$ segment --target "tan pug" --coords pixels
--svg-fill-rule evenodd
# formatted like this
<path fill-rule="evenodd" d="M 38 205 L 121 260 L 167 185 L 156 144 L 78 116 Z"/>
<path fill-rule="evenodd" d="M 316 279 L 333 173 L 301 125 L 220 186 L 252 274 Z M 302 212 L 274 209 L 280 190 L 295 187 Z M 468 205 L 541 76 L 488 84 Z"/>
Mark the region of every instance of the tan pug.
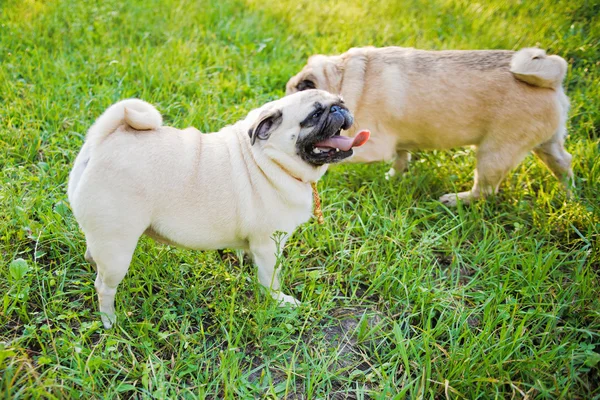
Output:
<path fill-rule="evenodd" d="M 88 249 L 85 257 L 97 267 L 96 288 L 104 327 L 110 328 L 115 320 L 114 299 L 118 285 L 126 275 L 139 237 L 144 234 L 167 243 L 193 249 L 208 250 L 226 248 L 244 249 L 250 252 L 258 268 L 258 277 L 261 284 L 271 289 L 272 297 L 281 302 L 296 304 L 294 297 L 281 293 L 276 267 L 276 245 L 272 237 L 277 231 L 286 232 L 282 245 L 298 226 L 308 220 L 312 213 L 312 184 L 324 174 L 329 164 L 348 158 L 353 154 L 352 148 L 365 142 L 369 133 L 358 134 L 355 139 L 339 136 L 341 130 L 349 128 L 353 119 L 340 97 L 324 91 L 310 90 L 269 103 L 249 113 L 245 119 L 212 134 L 202 134 L 192 127 L 183 130 L 162 126 L 162 118 L 158 111 L 148 103 L 136 99 L 124 100 L 108 108 L 89 130 L 86 141 L 77 157 L 69 179 L 68 196 L 75 216 L 85 234 Z"/>
<path fill-rule="evenodd" d="M 381 48 L 367 47 L 352 49 L 342 55 L 332 56 L 317 55 L 310 57 L 306 66 L 287 83 L 287 94 L 309 89 L 322 89 L 342 96 L 355 118 L 355 123 L 347 132 L 351 136 L 366 126 L 373 132 L 370 141 L 357 152 L 350 162 L 367 162 L 397 159 L 389 175 L 407 168 L 410 150 L 423 149 L 444 149 L 472 145 L 477 146 L 477 163 L 474 186 L 470 191 L 443 195 L 440 199 L 444 204 L 455 205 L 459 199 L 467 202 L 497 191 L 502 179 L 532 150 L 566 186 L 572 185 L 571 155 L 565 151 L 566 124 L 569 101 L 562 88 L 562 82 L 567 70 L 567 63 L 559 56 L 549 56 L 541 49 L 528 48 L 520 51 L 425 51 L 408 48 L 391 47 Z"/>

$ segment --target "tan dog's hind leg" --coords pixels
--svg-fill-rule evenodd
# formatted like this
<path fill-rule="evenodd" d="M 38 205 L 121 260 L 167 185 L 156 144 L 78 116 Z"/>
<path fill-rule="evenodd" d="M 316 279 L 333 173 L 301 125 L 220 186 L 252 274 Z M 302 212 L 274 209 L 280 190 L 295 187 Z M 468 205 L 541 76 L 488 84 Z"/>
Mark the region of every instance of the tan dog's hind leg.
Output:
<path fill-rule="evenodd" d="M 571 165 L 572 156 L 564 149 L 564 137 L 561 131 L 556 133 L 552 139 L 536 147 L 533 151 L 534 153 L 551 171 L 564 186 L 569 195 L 570 193 L 570 189 L 574 187 L 574 176 Z"/>
<path fill-rule="evenodd" d="M 446 194 L 440 197 L 440 201 L 444 204 L 450 206 L 456 206 L 457 202 L 461 201 L 468 205 L 473 200 L 492 194 L 497 193 L 500 184 L 503 179 L 510 170 L 520 163 L 532 147 L 518 148 L 508 146 L 504 143 L 496 143 L 492 141 L 482 143 L 477 150 L 477 165 L 475 173 L 475 180 L 473 188 L 469 191 L 457 193 L 452 193 Z"/>

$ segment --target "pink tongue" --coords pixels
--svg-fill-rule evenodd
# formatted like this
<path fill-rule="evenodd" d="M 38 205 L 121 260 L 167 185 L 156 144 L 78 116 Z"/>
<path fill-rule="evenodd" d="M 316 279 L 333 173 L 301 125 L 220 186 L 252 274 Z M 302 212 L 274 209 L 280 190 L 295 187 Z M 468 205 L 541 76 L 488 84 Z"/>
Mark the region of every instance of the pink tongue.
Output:
<path fill-rule="evenodd" d="M 335 136 L 327 139 L 321 142 L 316 143 L 313 147 L 326 148 L 337 148 L 343 151 L 347 151 L 355 147 L 361 146 L 368 140 L 370 136 L 370 132 L 367 130 L 362 130 L 353 138 L 342 136 Z"/>

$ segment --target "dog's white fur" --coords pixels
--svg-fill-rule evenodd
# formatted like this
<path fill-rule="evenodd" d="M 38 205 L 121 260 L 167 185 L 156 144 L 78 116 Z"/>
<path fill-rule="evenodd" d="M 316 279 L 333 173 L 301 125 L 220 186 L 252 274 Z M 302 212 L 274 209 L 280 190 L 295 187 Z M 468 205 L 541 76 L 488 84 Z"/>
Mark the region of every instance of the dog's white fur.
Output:
<path fill-rule="evenodd" d="M 96 286 L 104 326 L 109 328 L 115 320 L 114 299 L 117 287 L 127 272 L 139 237 L 144 233 L 158 240 L 192 249 L 210 249 L 233 248 L 248 250 L 258 267 L 258 277 L 261 284 L 271 289 L 273 297 L 280 302 L 298 303 L 293 297 L 281 293 L 276 268 L 276 244 L 272 238 L 276 231 L 286 232 L 280 243 L 281 247 L 298 225 L 307 221 L 312 216 L 312 192 L 310 183 L 317 181 L 325 172 L 328 165 L 314 166 L 302 160 L 297 153 L 296 142 L 309 133 L 298 124 L 314 111 L 315 100 L 325 105 L 339 102 L 339 97 L 326 92 L 313 90 L 280 99 L 253 111 L 243 120 L 216 133 L 204 134 L 193 128 L 183 130 L 162 126 L 162 118 L 158 111 L 148 103 L 135 99 L 124 100 L 109 107 L 90 129 L 85 143 L 76 159 L 69 181 L 68 196 L 75 216 L 85 234 L 88 248 L 85 258 L 97 266 Z M 252 145 L 248 132 L 267 117 L 280 112 L 281 120 L 271 130 L 269 140 L 258 140 Z"/>
<path fill-rule="evenodd" d="M 542 49 L 528 48 L 518 52 L 506 51 L 427 51 L 396 47 L 376 48 L 354 48 L 339 56 L 312 55 L 301 72 L 288 81 L 287 94 L 312 87 L 325 90 L 342 96 L 355 118 L 355 123 L 347 133 L 351 136 L 360 129 L 367 128 L 371 130 L 371 140 L 356 151 L 350 162 L 367 162 L 397 159 L 389 175 L 407 168 L 410 149 L 443 149 L 471 145 L 478 146 L 474 186 L 470 191 L 443 195 L 440 199 L 444 204 L 455 205 L 459 198 L 466 202 L 497 191 L 502 179 L 532 150 L 567 187 L 573 184 L 570 154 L 565 151 L 564 144 L 569 103 L 561 85 L 567 71 L 567 63 L 559 56 L 547 56 Z"/>

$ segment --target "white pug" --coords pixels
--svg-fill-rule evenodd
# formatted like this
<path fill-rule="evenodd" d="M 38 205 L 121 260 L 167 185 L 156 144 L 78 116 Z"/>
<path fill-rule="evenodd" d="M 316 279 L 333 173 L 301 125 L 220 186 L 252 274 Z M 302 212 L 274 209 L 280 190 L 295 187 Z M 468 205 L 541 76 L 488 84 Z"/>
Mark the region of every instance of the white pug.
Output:
<path fill-rule="evenodd" d="M 470 191 L 447 194 L 439 198 L 444 204 L 455 205 L 458 199 L 466 202 L 496 192 L 502 180 L 530 151 L 534 152 L 565 185 L 572 184 L 571 155 L 564 150 L 569 103 L 561 85 L 567 70 L 567 63 L 559 56 L 547 56 L 543 50 L 530 48 L 519 51 L 425 51 L 409 48 L 392 47 L 380 48 L 354 48 L 339 56 L 316 55 L 309 58 L 307 65 L 287 83 L 287 94 L 309 89 L 322 89 L 342 96 L 355 118 L 355 123 L 348 133 L 352 135 L 364 127 L 369 127 L 373 133 L 369 142 L 357 152 L 350 162 L 367 162 L 396 159 L 395 167 L 390 170 L 389 175 L 407 168 L 410 150 L 425 149 L 446 149 L 470 145 L 477 145 L 477 163 L 474 186 Z"/>
<path fill-rule="evenodd" d="M 272 237 L 277 230 L 289 234 L 312 215 L 312 182 L 316 182 L 325 172 L 328 164 L 340 161 L 352 155 L 352 149 L 368 140 L 368 131 L 357 135 L 355 139 L 339 136 L 341 130 L 349 128 L 354 120 L 339 96 L 317 90 L 310 90 L 272 102 L 250 112 L 245 119 L 212 134 L 203 134 L 193 128 L 183 130 L 162 126 L 162 117 L 152 105 L 137 99 L 124 100 L 108 108 L 89 130 L 86 141 L 77 157 L 69 179 L 68 196 L 75 216 L 85 234 L 87 244 L 86 259 L 97 267 L 97 277 L 95 283 L 104 327 L 110 328 L 115 320 L 114 299 L 118 285 L 127 273 L 139 236 L 146 234 L 160 241 L 192 249 L 206 250 L 232 248 L 248 250 L 258 267 L 258 277 L 261 284 L 270 289 L 273 297 L 280 302 L 296 304 L 294 297 L 281 293 L 276 268 L 276 245 Z"/>

